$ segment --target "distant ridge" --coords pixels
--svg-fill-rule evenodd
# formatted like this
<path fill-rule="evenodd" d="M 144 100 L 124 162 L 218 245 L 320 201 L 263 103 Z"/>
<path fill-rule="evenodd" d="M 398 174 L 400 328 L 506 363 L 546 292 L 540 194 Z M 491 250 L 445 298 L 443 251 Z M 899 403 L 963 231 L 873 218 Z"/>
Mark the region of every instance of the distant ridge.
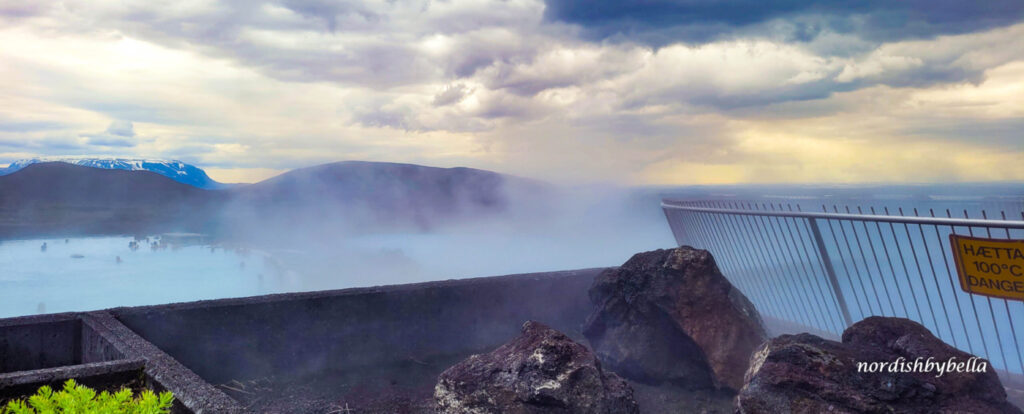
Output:
<path fill-rule="evenodd" d="M 102 157 L 37 157 L 15 161 L 6 168 L 0 168 L 0 176 L 11 174 L 33 164 L 53 162 L 59 162 L 87 167 L 116 170 L 141 171 L 148 171 L 156 173 L 178 182 L 204 189 L 221 189 L 229 186 L 213 180 L 201 169 L 192 165 L 176 160 L 128 158 Z"/>
<path fill-rule="evenodd" d="M 223 191 L 210 191 L 174 181 L 154 172 L 113 169 L 92 168 L 61 162 L 43 162 L 28 165 L 14 173 L 0 177 L 0 238 L 21 235 L 44 234 L 128 234 L 173 224 L 172 230 L 198 230 L 205 226 L 212 214 L 218 209 L 226 195 Z"/>
<path fill-rule="evenodd" d="M 549 190 L 546 183 L 472 168 L 441 168 L 407 164 L 349 161 L 297 169 L 254 184 L 232 186 L 212 192 L 145 168 L 149 161 L 124 162 L 116 168 L 94 168 L 62 161 L 32 163 L 13 165 L 15 172 L 0 176 L 0 239 L 17 235 L 70 232 L 85 233 L 130 233 L 159 224 L 176 231 L 215 232 L 221 230 L 239 233 L 284 233 L 302 227 L 310 234 L 328 231 L 378 231 L 409 230 L 424 231 L 450 224 L 465 224 L 508 212 L 519 194 L 539 196 Z"/>
<path fill-rule="evenodd" d="M 342 161 L 293 170 L 257 183 L 238 187 L 229 191 L 235 200 L 271 215 L 285 217 L 297 210 L 308 211 L 303 216 L 332 211 L 355 218 L 370 226 L 411 224 L 421 228 L 430 228 L 441 223 L 507 211 L 512 201 L 509 194 L 529 191 L 538 192 L 546 188 L 543 183 L 489 171 L 463 167 L 443 168 L 401 163 L 357 161 Z"/>

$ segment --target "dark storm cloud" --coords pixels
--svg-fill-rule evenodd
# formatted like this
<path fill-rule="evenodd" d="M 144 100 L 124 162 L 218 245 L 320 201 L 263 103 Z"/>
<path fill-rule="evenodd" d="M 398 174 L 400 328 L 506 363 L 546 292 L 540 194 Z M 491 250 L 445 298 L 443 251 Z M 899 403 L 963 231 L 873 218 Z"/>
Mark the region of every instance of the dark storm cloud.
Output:
<path fill-rule="evenodd" d="M 679 42 L 702 43 L 749 33 L 751 29 L 766 32 L 772 31 L 768 24 L 774 21 L 787 21 L 785 36 L 791 41 L 809 42 L 825 31 L 852 35 L 877 42 L 885 42 L 981 31 L 1012 24 L 1024 20 L 1024 2 L 1016 0 L 1003 0 L 980 2 L 952 0 L 919 0 L 899 1 L 883 0 L 855 1 L 833 0 L 812 2 L 793 0 L 772 1 L 750 0 L 652 0 L 629 2 L 614 0 L 547 0 L 546 19 L 581 25 L 589 38 L 627 40 L 658 46 Z"/>

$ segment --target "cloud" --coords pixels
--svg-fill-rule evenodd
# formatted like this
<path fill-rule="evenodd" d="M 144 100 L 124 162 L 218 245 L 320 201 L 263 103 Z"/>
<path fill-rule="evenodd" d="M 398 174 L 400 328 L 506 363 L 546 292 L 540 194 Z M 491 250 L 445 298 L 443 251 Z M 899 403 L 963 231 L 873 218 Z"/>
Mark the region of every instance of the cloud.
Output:
<path fill-rule="evenodd" d="M 462 101 L 467 96 L 473 92 L 473 90 L 462 83 L 446 85 L 441 91 L 434 95 L 433 104 L 435 106 L 448 106 Z"/>
<path fill-rule="evenodd" d="M 128 138 L 135 137 L 135 133 L 134 128 L 132 122 L 126 121 L 120 121 L 116 120 L 111 123 L 106 130 L 106 134 L 110 135 L 124 137 Z"/>
<path fill-rule="evenodd" d="M 93 134 L 83 134 L 82 136 L 88 145 L 112 147 L 132 147 L 137 145 L 136 136 L 132 122 L 126 121 L 114 120 L 104 132 Z"/>
<path fill-rule="evenodd" d="M 876 42 L 887 42 L 984 31 L 1017 23 L 1024 19 L 1024 4 L 1011 0 L 990 2 L 934 1 L 925 0 L 895 1 L 880 0 L 851 2 L 840 0 L 830 0 L 810 2 L 792 0 L 771 2 L 752 0 L 654 0 L 642 2 L 624 2 L 612 0 L 547 0 L 546 19 L 579 25 L 590 38 L 624 40 L 659 46 L 680 42 L 699 44 L 753 34 L 783 36 L 785 41 L 806 42 L 828 33 L 850 34 Z"/>
<path fill-rule="evenodd" d="M 0 120 L 0 132 L 21 132 L 44 131 L 62 129 L 66 127 L 66 125 L 55 121 L 12 121 Z"/>
<path fill-rule="evenodd" d="M 375 2 L 303 0 L 206 3 L 192 3 L 173 8 L 162 8 L 145 1 L 114 3 L 70 0 L 64 9 L 69 15 L 57 15 L 55 20 L 37 19 L 36 23 L 56 32 L 71 33 L 117 31 L 125 35 L 171 47 L 192 50 L 215 58 L 228 58 L 278 79 L 305 82 L 329 82 L 387 88 L 439 80 L 451 75 L 468 76 L 477 68 L 511 56 L 529 54 L 544 37 L 527 34 L 539 24 L 543 4 L 538 1 L 506 1 L 483 4 L 413 0 Z"/>
<path fill-rule="evenodd" d="M 382 2 L 312 0 L 184 2 L 171 9 L 148 1 L 67 0 L 58 5 L 0 5 L 1 79 L 10 79 L 0 90 L 0 154 L 115 153 L 134 156 L 182 158 L 221 170 L 280 170 L 347 158 L 487 168 L 541 178 L 638 182 L 714 182 L 813 179 L 809 169 L 829 167 L 828 158 L 842 159 L 823 179 L 843 181 L 897 174 L 904 164 L 923 169 L 915 177 L 967 175 L 970 160 L 960 157 L 956 168 L 939 168 L 941 151 L 930 153 L 929 163 L 912 163 L 877 150 L 945 145 L 990 161 L 1000 151 L 1022 155 L 1013 130 L 1019 127 L 1024 32 L 1019 3 L 889 3 L 701 1 L 587 2 L 525 0 L 397 0 Z M 856 170 L 856 156 L 884 164 L 886 168 Z"/>

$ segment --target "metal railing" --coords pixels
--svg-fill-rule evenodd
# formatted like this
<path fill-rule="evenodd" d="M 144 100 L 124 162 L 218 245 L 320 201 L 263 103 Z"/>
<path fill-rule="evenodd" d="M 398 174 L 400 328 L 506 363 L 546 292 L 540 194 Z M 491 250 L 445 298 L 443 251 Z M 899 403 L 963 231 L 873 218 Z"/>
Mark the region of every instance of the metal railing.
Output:
<path fill-rule="evenodd" d="M 755 304 L 762 314 L 838 334 L 855 322 L 872 315 L 905 317 L 921 323 L 946 342 L 958 348 L 989 359 L 993 366 L 1009 372 L 1024 373 L 1024 336 L 1024 302 L 970 294 L 961 290 L 948 235 L 953 234 L 1000 239 L 1024 239 L 1024 212 L 1020 204 L 1000 205 L 993 209 L 975 205 L 963 210 L 914 200 L 911 208 L 879 206 L 823 205 L 820 201 L 738 200 L 662 200 L 662 207 L 678 244 L 710 250 L 726 277 Z"/>

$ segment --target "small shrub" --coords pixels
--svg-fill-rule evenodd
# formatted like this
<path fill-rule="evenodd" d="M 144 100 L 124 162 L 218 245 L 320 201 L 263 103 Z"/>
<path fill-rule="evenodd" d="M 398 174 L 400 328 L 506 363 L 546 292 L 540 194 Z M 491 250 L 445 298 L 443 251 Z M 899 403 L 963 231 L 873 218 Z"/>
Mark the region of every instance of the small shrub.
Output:
<path fill-rule="evenodd" d="M 4 414 L 84 414 L 88 413 L 111 414 L 169 414 L 173 399 L 173 394 L 169 392 L 163 392 L 158 395 L 149 390 L 143 390 L 135 399 L 131 390 L 124 388 L 112 394 L 106 391 L 97 394 L 95 390 L 85 386 L 77 384 L 73 379 L 68 379 L 63 386 L 63 390 L 55 392 L 48 386 L 41 386 L 36 394 L 25 400 L 18 400 L 10 401 L 0 412 Z"/>

